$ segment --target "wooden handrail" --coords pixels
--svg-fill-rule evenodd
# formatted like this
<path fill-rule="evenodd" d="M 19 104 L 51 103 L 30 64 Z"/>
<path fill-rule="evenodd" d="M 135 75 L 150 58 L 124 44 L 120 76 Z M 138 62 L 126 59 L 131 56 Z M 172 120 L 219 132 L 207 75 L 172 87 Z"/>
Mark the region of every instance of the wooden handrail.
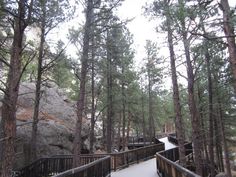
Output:
<path fill-rule="evenodd" d="M 83 165 L 85 165 L 94 161 L 105 157 L 106 156 L 110 156 L 111 170 L 115 170 L 126 167 L 134 163 L 138 163 L 142 160 L 144 160 L 148 159 L 152 157 L 158 152 L 164 150 L 164 143 L 158 143 L 160 144 L 155 144 L 127 151 L 108 154 L 90 154 L 82 155 L 80 156 L 82 164 Z M 49 158 L 42 158 L 37 160 L 31 164 L 21 169 L 14 171 L 17 173 L 16 177 L 36 177 L 49 176 L 52 174 L 57 174 L 70 169 L 72 168 L 72 161 L 73 155 L 55 155 Z"/>
<path fill-rule="evenodd" d="M 165 148 L 164 142 L 163 144 L 162 142 L 158 144 L 154 144 L 147 146 L 138 148 L 126 151 L 113 153 L 107 154 L 89 154 L 85 156 L 97 156 L 99 157 L 108 155 L 111 156 L 111 169 L 115 171 L 118 169 L 123 168 L 135 163 L 139 163 L 141 160 L 145 160 L 150 158 L 154 156 L 157 153 L 155 152 L 163 151 Z M 59 155 L 59 157 L 71 157 L 72 159 L 73 155 Z"/>
<path fill-rule="evenodd" d="M 52 176 L 55 177 L 73 177 L 77 176 L 84 177 L 105 177 L 109 176 L 111 171 L 110 164 L 110 156 L 107 156 L 103 158 L 82 166 L 65 171 L 59 174 Z"/>
<path fill-rule="evenodd" d="M 172 161 L 168 159 L 161 155 L 162 154 L 157 153 L 156 156 L 157 169 L 157 173 L 161 176 L 170 177 L 200 177 L 200 176 L 185 168 L 180 165 L 179 164 Z"/>
<path fill-rule="evenodd" d="M 114 153 L 111 154 L 111 160 L 112 170 L 116 171 L 118 169 L 123 168 L 135 163 L 139 163 L 141 160 L 145 160 L 150 158 L 154 156 L 156 153 L 157 152 L 164 150 L 165 146 L 164 143 L 159 143 L 161 144 L 156 144 L 143 147 L 127 151 Z"/>
<path fill-rule="evenodd" d="M 160 176 L 171 177 L 200 177 L 200 176 L 189 170 L 185 168 L 178 163 L 179 161 L 179 152 L 178 147 L 164 151 L 162 151 L 156 154 L 156 160 L 157 172 Z M 185 144 L 185 154 L 186 158 L 192 158 L 193 151 L 192 147 L 192 143 L 189 143 Z M 168 136 L 168 140 L 172 142 L 173 143 L 178 144 L 178 143 L 177 139 L 173 136 Z"/>
<path fill-rule="evenodd" d="M 74 156 L 68 155 L 62 155 L 58 156 L 54 156 L 49 158 L 41 158 L 37 160 L 31 164 L 21 169 L 15 171 L 17 177 L 34 177 L 51 176 L 51 174 L 56 174 L 67 170 L 72 168 L 72 157 Z M 80 156 L 82 165 L 84 165 L 94 161 L 102 158 L 106 156 L 102 155 L 93 155 L 95 156 L 89 155 L 82 155 Z"/>

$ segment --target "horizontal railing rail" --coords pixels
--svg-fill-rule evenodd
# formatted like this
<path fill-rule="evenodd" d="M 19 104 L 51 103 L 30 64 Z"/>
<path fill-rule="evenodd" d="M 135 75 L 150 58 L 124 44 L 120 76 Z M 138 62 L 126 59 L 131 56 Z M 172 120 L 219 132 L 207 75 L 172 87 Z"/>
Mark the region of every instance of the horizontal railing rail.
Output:
<path fill-rule="evenodd" d="M 71 155 L 62 155 L 58 156 L 54 156 L 49 158 L 41 158 L 37 160 L 31 164 L 21 169 L 15 171 L 17 177 L 42 177 L 51 176 L 54 174 L 56 174 L 67 170 L 72 168 L 72 164 L 73 160 Z M 84 165 L 94 161 L 100 159 L 104 157 L 104 155 L 81 155 L 80 158 L 81 165 Z"/>
<path fill-rule="evenodd" d="M 172 161 L 166 158 L 160 154 L 157 153 L 156 156 L 157 170 L 157 174 L 158 172 L 159 176 L 166 177 L 200 177 L 200 176 L 185 168 L 180 165 L 179 164 Z"/>
<path fill-rule="evenodd" d="M 175 162 L 179 160 L 179 154 L 178 147 L 177 147 L 164 151 L 159 152 L 159 154 L 172 161 Z M 193 153 L 192 145 L 191 143 L 187 143 L 186 145 L 185 143 L 185 156 L 187 156 Z"/>
<path fill-rule="evenodd" d="M 155 152 L 163 151 L 165 147 L 164 148 L 164 143 L 158 143 L 160 144 L 155 144 L 135 149 L 122 152 L 107 154 L 91 154 L 81 155 L 80 157 L 81 165 L 85 165 L 105 157 L 106 156 L 110 156 L 110 160 L 111 170 L 115 170 L 126 167 L 132 164 L 137 163 L 140 161 L 148 159 L 152 157 L 157 153 Z M 55 155 L 49 158 L 41 158 L 37 160 L 29 165 L 21 169 L 13 171 L 17 174 L 14 176 L 21 177 L 44 177 L 48 176 L 48 177 L 68 170 L 72 168 L 73 156 L 74 155 Z"/>
<path fill-rule="evenodd" d="M 61 173 L 53 176 L 54 177 L 106 177 L 110 176 L 111 171 L 110 156 L 107 156 L 105 157 L 90 163 L 86 165 L 81 166 L 79 167 L 68 170 Z"/>
<path fill-rule="evenodd" d="M 155 144 L 131 150 L 113 153 L 107 154 L 98 154 L 98 156 L 104 156 L 108 155 L 111 156 L 111 169 L 115 171 L 118 169 L 120 169 L 128 166 L 135 163 L 139 163 L 140 161 L 148 159 L 152 157 L 156 154 L 156 152 L 162 151 L 166 148 L 165 147 L 164 143 L 160 142 L 159 144 Z M 60 157 L 71 157 L 72 159 L 72 155 L 60 155 Z M 97 154 L 89 154 L 86 156 L 97 156 Z"/>
<path fill-rule="evenodd" d="M 156 154 L 156 160 L 157 172 L 160 176 L 165 177 L 200 177 L 200 176 L 191 171 L 186 168 L 185 168 L 179 164 L 179 152 L 178 147 L 164 151 L 162 151 Z M 185 146 L 185 156 L 186 160 L 192 160 L 193 162 L 193 152 L 192 143 L 186 143 Z M 176 144 L 178 144 L 177 138 L 173 136 L 175 135 L 170 135 L 172 136 L 168 136 L 168 140 L 173 143 Z"/>
<path fill-rule="evenodd" d="M 153 158 L 157 151 L 158 152 L 164 150 L 165 146 L 164 143 L 159 143 L 161 144 L 156 144 L 143 147 L 127 151 L 122 152 L 114 153 L 111 154 L 111 166 L 114 171 L 118 169 L 123 168 L 135 163 L 139 163 L 141 160 L 145 160 L 151 158 L 152 156 Z"/>

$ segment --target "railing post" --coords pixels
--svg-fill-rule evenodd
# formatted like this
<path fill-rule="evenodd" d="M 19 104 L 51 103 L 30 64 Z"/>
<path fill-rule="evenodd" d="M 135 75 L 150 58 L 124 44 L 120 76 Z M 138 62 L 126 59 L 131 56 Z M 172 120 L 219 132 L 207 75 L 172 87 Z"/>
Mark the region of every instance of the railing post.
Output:
<path fill-rule="evenodd" d="M 136 153 L 136 162 L 139 163 L 139 155 L 138 157 L 139 154 L 137 150 Z"/>
<path fill-rule="evenodd" d="M 126 157 L 125 159 L 126 159 L 127 168 L 129 165 L 129 153 L 127 152 L 125 153 Z"/>
<path fill-rule="evenodd" d="M 117 154 L 114 154 L 114 171 L 116 171 L 117 167 Z"/>

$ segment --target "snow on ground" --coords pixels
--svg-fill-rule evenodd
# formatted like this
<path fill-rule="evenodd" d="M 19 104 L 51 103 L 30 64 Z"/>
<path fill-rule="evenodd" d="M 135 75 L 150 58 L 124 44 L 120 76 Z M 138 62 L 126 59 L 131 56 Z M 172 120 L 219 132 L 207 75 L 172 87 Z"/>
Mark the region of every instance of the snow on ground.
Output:
<path fill-rule="evenodd" d="M 127 168 L 120 170 L 111 173 L 111 177 L 158 177 L 156 169 L 156 162 L 154 157 L 153 159 L 142 162 L 138 164 L 135 164 Z"/>
<path fill-rule="evenodd" d="M 164 143 L 165 143 L 165 150 L 171 149 L 176 147 L 177 146 L 169 142 L 167 137 L 165 137 L 158 140 Z"/>

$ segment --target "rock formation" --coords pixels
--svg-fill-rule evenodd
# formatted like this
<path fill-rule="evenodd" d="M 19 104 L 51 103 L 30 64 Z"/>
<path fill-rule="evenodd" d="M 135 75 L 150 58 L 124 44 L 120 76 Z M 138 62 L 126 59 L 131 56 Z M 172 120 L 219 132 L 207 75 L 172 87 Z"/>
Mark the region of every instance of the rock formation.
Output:
<path fill-rule="evenodd" d="M 40 104 L 40 110 L 38 127 L 37 144 L 37 156 L 40 157 L 50 156 L 58 154 L 72 154 L 72 147 L 74 130 L 76 121 L 76 110 L 75 103 L 69 100 L 64 91 L 60 89 L 54 84 L 50 83 L 42 87 L 41 99 Z M 20 86 L 18 102 L 17 119 L 17 131 L 16 150 L 17 162 L 16 167 L 24 165 L 29 161 L 29 152 L 30 142 L 32 127 L 32 120 L 34 103 L 35 91 L 35 83 L 22 83 Z M 83 121 L 83 129 L 82 133 L 84 142 L 83 149 L 88 149 L 88 141 L 86 140 L 89 134 L 89 123 L 85 118 Z"/>

